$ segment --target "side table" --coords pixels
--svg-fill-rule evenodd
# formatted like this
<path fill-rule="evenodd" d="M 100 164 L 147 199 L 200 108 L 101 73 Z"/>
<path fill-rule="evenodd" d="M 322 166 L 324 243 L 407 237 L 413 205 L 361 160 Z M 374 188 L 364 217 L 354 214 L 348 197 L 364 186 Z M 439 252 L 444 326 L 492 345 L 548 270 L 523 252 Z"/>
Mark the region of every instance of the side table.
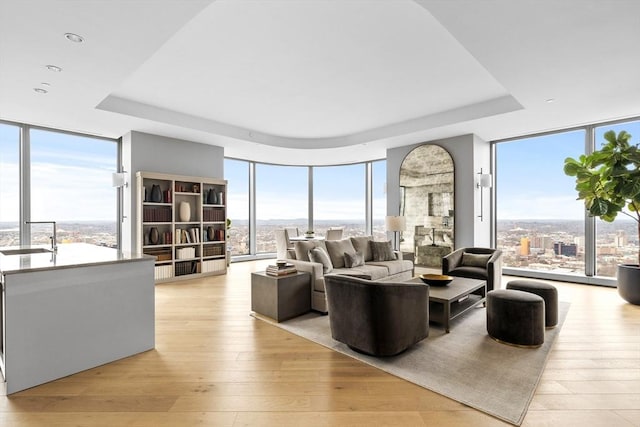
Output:
<path fill-rule="evenodd" d="M 292 318 L 310 311 L 311 309 L 311 278 L 309 273 L 305 272 L 297 272 L 293 274 L 281 276 L 273 276 L 269 275 L 264 272 L 253 272 L 251 279 L 251 310 L 257 313 L 270 317 L 278 322 Z"/>

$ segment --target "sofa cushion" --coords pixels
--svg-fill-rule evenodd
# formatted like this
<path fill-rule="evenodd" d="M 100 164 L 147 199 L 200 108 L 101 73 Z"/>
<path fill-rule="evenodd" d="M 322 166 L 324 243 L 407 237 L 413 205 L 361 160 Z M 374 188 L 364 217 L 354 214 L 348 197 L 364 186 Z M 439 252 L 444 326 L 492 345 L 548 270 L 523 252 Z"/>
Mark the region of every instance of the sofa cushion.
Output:
<path fill-rule="evenodd" d="M 325 242 L 318 240 L 308 240 L 304 241 L 294 241 L 294 249 L 297 260 L 306 261 L 310 261 L 308 253 L 312 249 L 316 247 L 322 247 L 326 250 Z"/>
<path fill-rule="evenodd" d="M 360 252 L 363 254 L 365 262 L 373 260 L 373 256 L 371 251 L 371 247 L 369 242 L 373 240 L 372 236 L 363 236 L 361 237 L 350 237 L 351 241 L 356 251 L 356 252 Z"/>
<path fill-rule="evenodd" d="M 488 261 L 492 254 L 475 254 L 463 252 L 461 265 L 471 267 L 486 267 Z"/>
<path fill-rule="evenodd" d="M 308 254 L 309 260 L 312 262 L 322 263 L 323 267 L 323 273 L 330 273 L 333 269 L 333 265 L 325 249 L 319 246 L 318 246 L 311 249 Z"/>
<path fill-rule="evenodd" d="M 386 267 L 382 266 L 378 266 L 369 264 L 364 264 L 366 265 L 350 268 L 342 268 L 333 270 L 332 274 L 339 274 L 353 276 L 370 280 L 374 280 L 374 281 L 383 279 L 388 276 L 388 271 Z"/>
<path fill-rule="evenodd" d="M 355 253 L 356 251 L 352 244 L 350 239 L 346 239 L 331 241 L 325 241 L 326 248 L 334 268 L 341 268 L 345 267 L 344 259 L 344 255 L 346 252 L 351 253 Z"/>
<path fill-rule="evenodd" d="M 412 261 L 406 260 L 395 260 L 393 261 L 372 261 L 367 263 L 367 265 L 372 265 L 384 267 L 387 269 L 387 275 L 391 276 L 397 274 L 404 272 L 413 270 L 413 265 Z"/>
<path fill-rule="evenodd" d="M 486 268 L 465 266 L 460 266 L 449 271 L 447 274 L 452 276 L 456 276 L 476 279 L 483 280 L 487 280 L 487 272 Z"/>
<path fill-rule="evenodd" d="M 364 265 L 364 257 L 362 253 L 360 252 L 348 253 L 350 252 L 345 252 L 344 255 L 345 268 L 352 268 Z"/>
<path fill-rule="evenodd" d="M 372 254 L 372 261 L 389 261 L 396 260 L 396 257 L 393 251 L 390 241 L 377 242 L 375 241 L 370 241 L 370 243 Z"/>

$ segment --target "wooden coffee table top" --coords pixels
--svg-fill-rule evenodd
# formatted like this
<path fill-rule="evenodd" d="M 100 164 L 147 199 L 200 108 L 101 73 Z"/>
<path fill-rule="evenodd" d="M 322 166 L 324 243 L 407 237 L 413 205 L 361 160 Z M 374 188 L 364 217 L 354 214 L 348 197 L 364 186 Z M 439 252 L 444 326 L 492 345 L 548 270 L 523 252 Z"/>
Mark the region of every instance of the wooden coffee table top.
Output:
<path fill-rule="evenodd" d="M 476 290 L 481 288 L 487 284 L 484 280 L 464 278 L 460 277 L 454 277 L 452 281 L 449 285 L 440 287 L 438 286 L 430 286 L 429 291 L 429 300 L 434 301 L 447 302 L 459 299 L 463 296 L 467 295 Z M 423 283 L 419 276 L 410 280 L 409 282 L 416 283 Z"/>

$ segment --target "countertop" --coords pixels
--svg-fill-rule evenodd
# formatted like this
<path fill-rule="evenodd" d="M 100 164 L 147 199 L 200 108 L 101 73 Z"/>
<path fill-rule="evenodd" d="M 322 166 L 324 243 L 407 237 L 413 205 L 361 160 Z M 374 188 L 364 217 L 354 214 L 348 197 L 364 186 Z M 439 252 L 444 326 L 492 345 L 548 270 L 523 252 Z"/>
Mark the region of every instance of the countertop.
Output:
<path fill-rule="evenodd" d="M 0 254 L 0 274 L 12 274 L 26 272 L 79 267 L 83 266 L 154 260 L 153 256 L 120 251 L 116 249 L 83 243 L 58 244 L 57 253 L 50 252 L 16 255 L 6 255 Z M 21 247 L 6 247 L 0 248 L 2 250 L 24 248 L 29 248 L 29 246 Z M 46 246 L 32 246 L 47 248 Z"/>

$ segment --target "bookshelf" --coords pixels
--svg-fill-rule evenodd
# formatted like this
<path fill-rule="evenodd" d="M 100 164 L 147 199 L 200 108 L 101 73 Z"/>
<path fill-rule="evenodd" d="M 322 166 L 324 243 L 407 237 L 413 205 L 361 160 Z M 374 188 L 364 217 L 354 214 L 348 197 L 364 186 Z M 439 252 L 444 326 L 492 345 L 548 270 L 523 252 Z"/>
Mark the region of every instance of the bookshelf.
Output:
<path fill-rule="evenodd" d="M 136 232 L 137 246 L 143 253 L 156 256 L 155 269 L 155 277 L 156 283 L 197 277 L 203 275 L 213 275 L 226 274 L 226 211 L 227 181 L 220 179 L 184 176 L 140 171 L 136 173 L 137 209 L 137 228 Z"/>

